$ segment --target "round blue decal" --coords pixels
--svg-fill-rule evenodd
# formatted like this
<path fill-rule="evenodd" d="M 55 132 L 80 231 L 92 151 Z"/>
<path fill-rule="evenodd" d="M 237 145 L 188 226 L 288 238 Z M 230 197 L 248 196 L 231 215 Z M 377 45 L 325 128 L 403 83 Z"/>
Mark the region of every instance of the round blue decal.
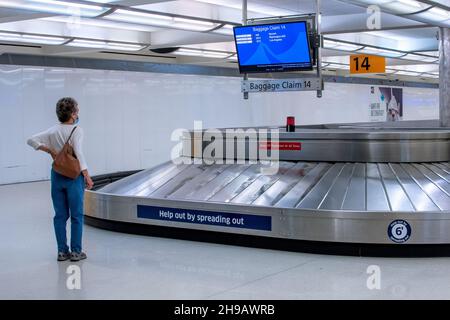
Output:
<path fill-rule="evenodd" d="M 388 235 L 390 239 L 394 242 L 399 243 L 403 243 L 407 241 L 410 237 L 411 235 L 411 227 L 407 221 L 403 220 L 395 220 L 389 224 L 388 229 Z"/>

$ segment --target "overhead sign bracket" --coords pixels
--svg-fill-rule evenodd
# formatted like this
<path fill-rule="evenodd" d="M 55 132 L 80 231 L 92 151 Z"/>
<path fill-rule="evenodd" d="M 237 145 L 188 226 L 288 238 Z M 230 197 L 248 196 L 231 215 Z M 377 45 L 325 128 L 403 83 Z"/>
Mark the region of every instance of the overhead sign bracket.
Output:
<path fill-rule="evenodd" d="M 316 91 L 318 98 L 322 97 L 322 93 L 324 86 L 321 63 L 322 57 L 321 49 L 323 46 L 323 39 L 321 35 L 321 16 L 320 12 L 321 4 L 321 0 L 316 0 L 316 13 L 296 15 L 273 17 L 254 18 L 250 19 L 247 18 L 247 0 L 243 0 L 242 7 L 242 25 L 248 25 L 264 23 L 281 23 L 295 21 L 307 21 L 310 32 L 309 38 L 313 48 L 316 73 L 316 78 L 309 74 L 302 74 L 306 78 L 288 79 L 275 79 L 253 80 L 249 80 L 247 73 L 244 73 L 241 88 L 245 100 L 249 98 L 249 92 L 266 92 L 289 91 Z"/>

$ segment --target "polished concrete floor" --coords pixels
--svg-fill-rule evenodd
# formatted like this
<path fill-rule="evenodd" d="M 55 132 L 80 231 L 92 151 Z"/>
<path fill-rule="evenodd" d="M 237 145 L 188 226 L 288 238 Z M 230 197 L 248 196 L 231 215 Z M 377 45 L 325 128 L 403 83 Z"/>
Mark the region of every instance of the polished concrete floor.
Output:
<path fill-rule="evenodd" d="M 52 211 L 48 181 L 4 186 L 0 186 L 0 299 L 416 299 L 450 299 L 450 258 L 403 259 L 381 258 L 365 258 L 306 254 L 231 246 L 122 234 L 85 226 L 84 247 L 89 259 L 76 264 L 80 269 L 73 268 L 71 261 L 57 263 L 52 221 Z M 79 283 L 75 277 L 79 269 L 81 275 Z M 69 289 L 75 284 L 79 284 L 81 288 Z M 372 274 L 372 268 L 379 270 Z"/>

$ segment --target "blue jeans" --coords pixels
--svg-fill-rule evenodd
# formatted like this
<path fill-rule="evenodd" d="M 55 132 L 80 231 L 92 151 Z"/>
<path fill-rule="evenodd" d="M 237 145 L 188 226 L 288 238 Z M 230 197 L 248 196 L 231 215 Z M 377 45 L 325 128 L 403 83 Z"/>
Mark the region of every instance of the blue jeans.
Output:
<path fill-rule="evenodd" d="M 80 174 L 79 178 L 71 179 L 59 174 L 52 169 L 51 174 L 51 193 L 55 215 L 53 220 L 55 233 L 57 242 L 58 252 L 69 252 L 69 248 L 67 244 L 66 229 L 66 224 L 69 217 L 71 218 L 71 252 L 82 252 L 82 240 L 83 222 L 84 218 L 83 213 L 84 187 L 84 176 Z"/>

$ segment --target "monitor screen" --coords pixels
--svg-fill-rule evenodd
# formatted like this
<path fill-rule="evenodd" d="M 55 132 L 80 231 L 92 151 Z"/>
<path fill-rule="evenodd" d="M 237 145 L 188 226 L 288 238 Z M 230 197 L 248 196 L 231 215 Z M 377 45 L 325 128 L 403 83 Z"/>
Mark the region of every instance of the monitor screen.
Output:
<path fill-rule="evenodd" d="M 306 20 L 305 21 L 293 22 L 259 25 L 251 25 L 234 27 L 234 34 L 240 72 L 243 73 L 268 72 L 281 72 L 305 70 L 312 70 L 311 52 L 310 47 Z"/>

